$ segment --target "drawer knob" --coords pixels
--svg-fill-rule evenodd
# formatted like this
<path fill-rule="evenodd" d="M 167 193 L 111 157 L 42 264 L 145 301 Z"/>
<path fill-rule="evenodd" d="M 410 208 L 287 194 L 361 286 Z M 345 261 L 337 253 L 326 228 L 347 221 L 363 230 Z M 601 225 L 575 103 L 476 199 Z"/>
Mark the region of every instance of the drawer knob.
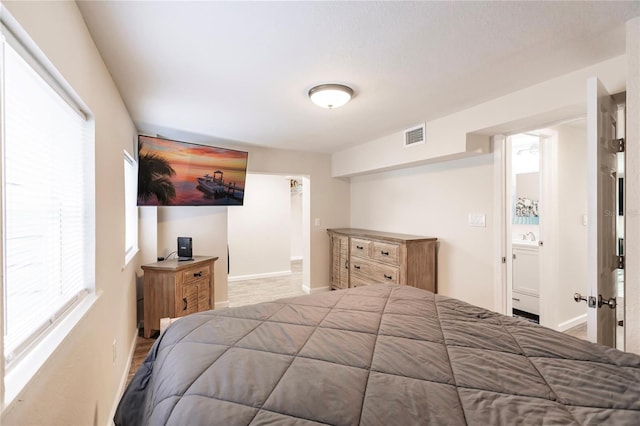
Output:
<path fill-rule="evenodd" d="M 193 276 L 196 277 L 200 277 L 202 276 L 202 272 L 200 271 L 201 272 L 194 273 Z"/>
<path fill-rule="evenodd" d="M 358 270 L 362 268 L 358 265 L 355 265 L 354 263 L 354 269 L 358 269 Z"/>
<path fill-rule="evenodd" d="M 183 299 L 183 310 L 187 310 L 188 304 L 187 298 L 183 298 L 182 301 Z"/>
<path fill-rule="evenodd" d="M 392 276 L 390 275 L 383 274 L 385 279 L 391 280 L 392 278 Z"/>
<path fill-rule="evenodd" d="M 356 245 L 356 248 L 360 250 L 364 250 L 362 249 L 365 247 L 361 246 Z"/>
<path fill-rule="evenodd" d="M 389 251 L 381 251 L 381 254 L 387 256 L 389 256 Z"/>

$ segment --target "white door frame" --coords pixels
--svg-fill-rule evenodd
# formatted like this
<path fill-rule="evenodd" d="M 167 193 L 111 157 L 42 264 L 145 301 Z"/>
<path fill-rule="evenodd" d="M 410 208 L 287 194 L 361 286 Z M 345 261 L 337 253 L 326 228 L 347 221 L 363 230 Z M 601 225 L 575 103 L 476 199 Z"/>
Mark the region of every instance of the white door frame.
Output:
<path fill-rule="evenodd" d="M 557 135 L 553 132 L 542 132 L 540 140 L 541 168 L 540 231 L 538 239 L 545 244 L 539 248 L 540 270 L 540 300 L 546 303 L 540 303 L 540 323 L 555 330 L 558 326 L 556 313 L 557 305 L 556 293 L 558 276 L 558 240 L 557 225 L 558 217 L 557 204 L 549 201 L 557 199 Z M 497 253 L 495 267 L 495 305 L 500 313 L 510 316 L 512 311 L 512 251 L 510 223 L 511 219 L 511 206 L 507 199 L 508 181 L 511 175 L 510 149 L 506 135 L 495 135 L 493 139 L 494 149 L 494 208 L 496 212 L 496 232 L 494 238 Z M 526 131 L 513 132 L 513 134 L 525 133 Z"/>

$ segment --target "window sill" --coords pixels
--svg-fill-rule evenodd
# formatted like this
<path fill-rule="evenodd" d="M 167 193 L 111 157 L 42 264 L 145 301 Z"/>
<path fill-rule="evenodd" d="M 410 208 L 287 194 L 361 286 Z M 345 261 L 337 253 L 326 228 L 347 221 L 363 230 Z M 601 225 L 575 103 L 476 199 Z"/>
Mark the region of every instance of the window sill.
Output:
<path fill-rule="evenodd" d="M 140 250 L 137 246 L 136 248 L 129 250 L 125 255 L 125 261 L 121 271 L 123 271 L 136 256 L 139 252 Z"/>
<path fill-rule="evenodd" d="M 4 395 L 3 410 L 7 409 L 51 356 L 56 349 L 61 345 L 67 336 L 86 315 L 100 297 L 102 292 L 94 293 L 88 295 L 70 312 L 61 320 L 59 324 L 38 343 L 29 353 L 7 372 L 5 372 L 4 379 L 5 390 Z"/>

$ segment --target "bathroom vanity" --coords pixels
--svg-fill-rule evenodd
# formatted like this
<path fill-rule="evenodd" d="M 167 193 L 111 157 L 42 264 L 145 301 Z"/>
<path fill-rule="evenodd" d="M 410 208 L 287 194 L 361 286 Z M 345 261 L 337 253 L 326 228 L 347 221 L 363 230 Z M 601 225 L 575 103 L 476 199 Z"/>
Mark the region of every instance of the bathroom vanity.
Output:
<path fill-rule="evenodd" d="M 512 307 L 515 309 L 537 315 L 540 315 L 539 302 L 539 281 L 540 277 L 539 268 L 539 249 L 537 241 L 521 240 L 523 241 L 513 241 L 512 249 L 513 253 L 513 258 L 512 269 L 513 273 L 512 288 Z"/>

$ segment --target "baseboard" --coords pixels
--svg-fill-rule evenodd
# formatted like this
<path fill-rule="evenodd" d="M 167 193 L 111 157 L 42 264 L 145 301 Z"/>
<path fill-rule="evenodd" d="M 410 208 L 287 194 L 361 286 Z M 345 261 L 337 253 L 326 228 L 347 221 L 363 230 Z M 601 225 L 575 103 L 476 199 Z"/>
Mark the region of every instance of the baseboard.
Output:
<path fill-rule="evenodd" d="M 247 280 L 267 278 L 283 276 L 291 275 L 291 270 L 286 271 L 280 271 L 260 274 L 256 274 L 237 276 L 233 277 L 229 276 L 227 281 L 230 282 L 242 281 Z"/>
<path fill-rule="evenodd" d="M 119 402 L 123 394 L 125 389 L 135 350 L 138 334 L 138 330 L 137 328 L 130 346 L 128 357 L 127 366 L 124 371 L 119 384 L 118 391 L 110 412 L 109 419 L 109 425 L 113 425 L 113 419 Z"/>
<path fill-rule="evenodd" d="M 559 324 L 558 325 L 557 330 L 561 332 L 563 332 L 569 329 L 586 322 L 587 320 L 587 314 L 583 314 L 566 321 Z"/>
<path fill-rule="evenodd" d="M 330 286 L 314 288 L 312 290 L 310 287 L 306 286 L 303 285 L 302 288 L 303 291 L 308 294 L 314 294 L 322 292 L 330 291 Z"/>
<path fill-rule="evenodd" d="M 226 301 L 216 302 L 215 301 L 214 308 L 215 309 L 225 308 L 229 307 L 229 302 L 227 299 Z"/>

